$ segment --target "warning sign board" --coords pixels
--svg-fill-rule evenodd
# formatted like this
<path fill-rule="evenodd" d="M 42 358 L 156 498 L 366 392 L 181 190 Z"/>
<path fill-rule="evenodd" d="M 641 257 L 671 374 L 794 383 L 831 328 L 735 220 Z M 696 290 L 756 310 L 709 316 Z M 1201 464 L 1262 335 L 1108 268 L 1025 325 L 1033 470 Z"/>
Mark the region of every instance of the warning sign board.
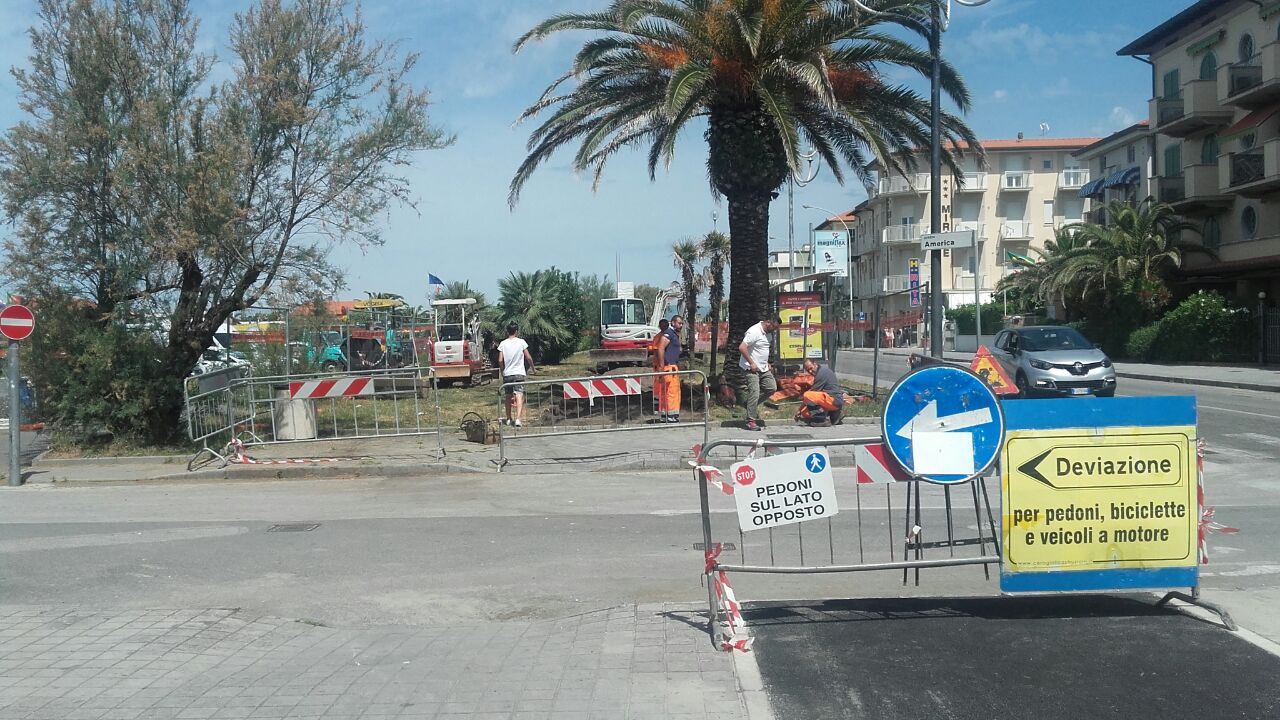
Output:
<path fill-rule="evenodd" d="M 1194 398 L 1125 398 L 1064 403 L 1050 400 L 1020 402 L 1006 410 L 1008 427 L 1002 462 L 1004 560 L 1002 570 L 1002 591 L 1084 590 L 1190 586 L 1195 584 L 1198 516 L 1195 413 Z"/>
<path fill-rule="evenodd" d="M 733 465 L 730 471 L 737 488 L 734 493 L 741 531 L 748 531 L 774 527 L 834 516 L 838 511 L 828 451 L 824 448 L 815 448 L 758 459 L 747 460 Z"/>
<path fill-rule="evenodd" d="M 999 395 L 1019 394 L 1019 390 L 999 363 L 985 346 L 979 346 L 978 350 L 971 362 L 970 369 L 984 379 L 991 388 Z"/>

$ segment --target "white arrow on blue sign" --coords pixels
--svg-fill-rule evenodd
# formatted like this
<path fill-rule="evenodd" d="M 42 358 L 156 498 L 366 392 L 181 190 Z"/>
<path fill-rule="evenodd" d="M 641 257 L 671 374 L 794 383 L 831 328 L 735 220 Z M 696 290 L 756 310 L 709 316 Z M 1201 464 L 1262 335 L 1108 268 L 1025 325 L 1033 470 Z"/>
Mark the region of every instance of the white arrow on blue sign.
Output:
<path fill-rule="evenodd" d="M 963 367 L 946 365 L 923 366 L 905 376 L 894 386 L 887 399 L 882 422 L 883 438 L 892 455 L 911 474 L 927 481 L 944 484 L 961 483 L 983 474 L 993 465 L 999 454 L 1004 438 L 1004 420 L 999 399 L 981 377 Z"/>

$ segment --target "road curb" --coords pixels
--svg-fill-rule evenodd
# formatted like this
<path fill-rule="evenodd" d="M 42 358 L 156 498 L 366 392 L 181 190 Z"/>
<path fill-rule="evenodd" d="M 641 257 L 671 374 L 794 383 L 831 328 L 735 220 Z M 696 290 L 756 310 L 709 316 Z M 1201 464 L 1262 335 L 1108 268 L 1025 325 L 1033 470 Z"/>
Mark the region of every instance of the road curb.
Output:
<path fill-rule="evenodd" d="M 1264 392 L 1280 393 L 1280 386 L 1231 381 L 1206 379 L 1197 379 L 1139 373 L 1118 372 L 1117 376 L 1121 378 L 1181 384 L 1219 387 Z"/>
<path fill-rule="evenodd" d="M 177 473 L 127 480 L 118 479 L 90 480 L 53 478 L 50 482 L 57 485 L 76 486 L 133 485 L 152 484 L 184 484 L 210 482 L 224 482 L 274 480 L 301 480 L 380 478 L 421 478 L 434 475 L 455 474 L 476 474 L 482 471 L 472 467 L 449 463 L 430 462 L 419 465 L 345 465 L 327 464 L 319 466 L 287 465 L 232 465 L 222 468 Z"/>
<path fill-rule="evenodd" d="M 75 467 L 91 465 L 120 465 L 138 463 L 170 463 L 184 465 L 189 460 L 190 455 L 114 456 L 76 458 L 52 458 L 44 457 L 51 451 L 44 451 L 32 461 L 31 467 L 43 467 L 47 468 L 66 467 Z"/>

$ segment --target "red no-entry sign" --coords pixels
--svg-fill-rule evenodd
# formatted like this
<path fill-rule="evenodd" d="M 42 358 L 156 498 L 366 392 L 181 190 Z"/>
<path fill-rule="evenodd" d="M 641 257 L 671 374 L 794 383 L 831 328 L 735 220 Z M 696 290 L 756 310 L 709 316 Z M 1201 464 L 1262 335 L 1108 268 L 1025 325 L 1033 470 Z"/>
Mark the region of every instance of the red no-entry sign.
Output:
<path fill-rule="evenodd" d="M 18 341 L 24 340 L 31 335 L 34 329 L 35 321 L 34 315 L 30 309 L 23 305 L 16 304 L 7 306 L 0 310 L 0 334 L 9 340 Z"/>

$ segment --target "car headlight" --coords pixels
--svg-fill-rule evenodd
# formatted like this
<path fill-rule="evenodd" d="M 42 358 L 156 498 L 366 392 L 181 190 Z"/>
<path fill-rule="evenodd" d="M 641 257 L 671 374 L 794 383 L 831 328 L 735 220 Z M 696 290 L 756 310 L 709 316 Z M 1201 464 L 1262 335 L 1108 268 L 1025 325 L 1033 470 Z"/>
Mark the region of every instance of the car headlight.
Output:
<path fill-rule="evenodd" d="M 1052 365 L 1049 363 L 1041 360 L 1035 359 L 1030 359 L 1029 364 L 1034 368 L 1042 370 L 1048 370 L 1052 368 Z"/>
<path fill-rule="evenodd" d="M 1104 359 L 1101 364 L 1103 368 L 1108 368 L 1112 367 L 1112 363 L 1108 358 L 1104 358 Z"/>

